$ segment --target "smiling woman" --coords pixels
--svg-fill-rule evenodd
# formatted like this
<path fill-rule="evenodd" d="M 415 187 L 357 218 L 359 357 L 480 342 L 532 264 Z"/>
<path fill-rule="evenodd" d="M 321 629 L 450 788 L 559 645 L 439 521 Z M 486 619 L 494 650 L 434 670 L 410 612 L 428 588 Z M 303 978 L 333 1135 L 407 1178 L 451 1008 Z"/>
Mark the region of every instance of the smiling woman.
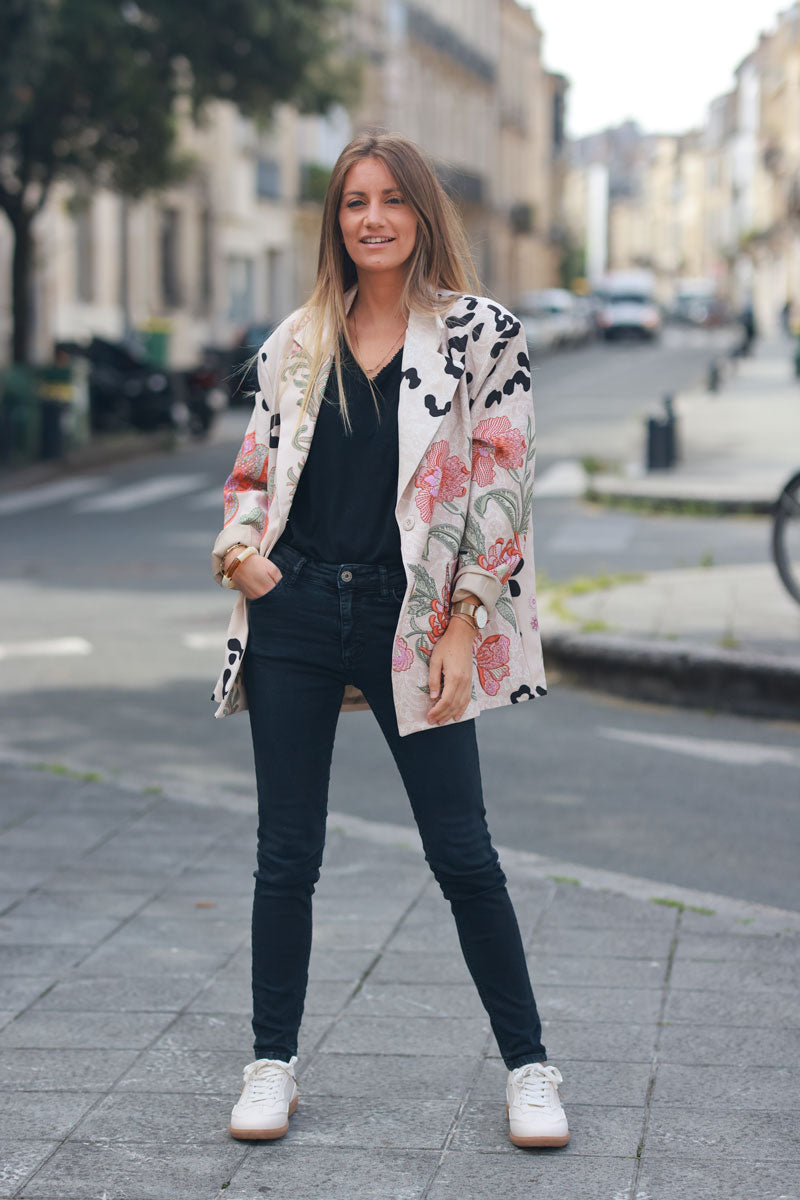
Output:
<path fill-rule="evenodd" d="M 254 1053 L 229 1125 L 234 1137 L 263 1140 L 284 1136 L 297 1103 L 295 1064 L 311 942 L 311 899 L 322 862 L 332 750 L 339 711 L 370 706 L 400 770 L 431 868 L 454 913 L 461 945 L 509 1071 L 506 1094 L 512 1142 L 524 1146 L 563 1146 L 570 1137 L 556 1087 L 562 1077 L 547 1059 L 518 926 L 485 818 L 474 719 L 483 708 L 527 702 L 546 693 L 535 605 L 531 515 L 534 432 L 526 338 L 518 320 L 501 306 L 468 290 L 473 273 L 461 223 L 420 149 L 401 136 L 365 134 L 346 147 L 332 172 L 324 207 L 316 288 L 306 306 L 283 321 L 259 352 L 255 411 L 225 491 L 226 524 L 214 547 L 215 574 L 240 594 L 229 628 L 226 659 L 215 693 L 221 715 L 249 708 L 259 792 L 258 852 L 252 924 Z"/>

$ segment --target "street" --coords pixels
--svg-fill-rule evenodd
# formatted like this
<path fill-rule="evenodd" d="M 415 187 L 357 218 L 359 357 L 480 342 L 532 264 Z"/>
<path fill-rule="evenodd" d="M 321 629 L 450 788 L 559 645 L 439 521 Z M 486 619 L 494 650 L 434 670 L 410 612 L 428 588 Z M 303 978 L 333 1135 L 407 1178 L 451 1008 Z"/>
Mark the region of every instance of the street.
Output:
<path fill-rule="evenodd" d="M 248 417 L 246 408 L 227 413 L 212 442 L 0 496 L 0 609 L 0 675 L 4 692 L 3 752 L 158 788 L 199 803 L 209 799 L 244 814 L 254 808 L 247 718 L 214 721 L 209 696 L 218 667 L 230 600 L 210 579 L 209 550 L 221 520 L 221 489 Z M 800 908 L 795 852 L 800 830 L 797 800 L 798 728 L 778 723 L 644 705 L 568 688 L 551 677 L 549 696 L 534 706 L 485 713 L 478 725 L 490 826 L 497 843 L 576 864 L 787 908 Z M 534 500 L 537 567 L 543 579 L 701 563 L 762 563 L 768 559 L 768 521 L 760 519 L 659 517 L 594 510 L 582 503 L 569 483 L 571 465 L 590 452 L 625 461 L 640 440 L 641 416 L 661 392 L 695 383 L 720 345 L 718 335 L 668 333 L 659 347 L 593 346 L 547 359 L 536 369 L 539 498 Z M 341 718 L 331 786 L 331 810 L 375 822 L 408 825 L 410 818 L 402 787 L 370 713 Z"/>

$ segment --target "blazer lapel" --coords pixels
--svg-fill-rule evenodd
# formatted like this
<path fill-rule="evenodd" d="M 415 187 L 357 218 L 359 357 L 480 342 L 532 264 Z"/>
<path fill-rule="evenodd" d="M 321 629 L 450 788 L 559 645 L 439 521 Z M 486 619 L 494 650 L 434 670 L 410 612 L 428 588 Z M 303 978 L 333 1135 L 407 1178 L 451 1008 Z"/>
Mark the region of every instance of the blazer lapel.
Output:
<path fill-rule="evenodd" d="M 412 312 L 409 319 L 402 359 L 402 375 L 399 400 L 399 466 L 397 495 L 399 500 L 417 470 L 444 417 L 452 407 L 453 395 L 465 367 L 443 353 L 440 347 L 445 340 L 446 324 L 439 314 L 420 314 Z"/>

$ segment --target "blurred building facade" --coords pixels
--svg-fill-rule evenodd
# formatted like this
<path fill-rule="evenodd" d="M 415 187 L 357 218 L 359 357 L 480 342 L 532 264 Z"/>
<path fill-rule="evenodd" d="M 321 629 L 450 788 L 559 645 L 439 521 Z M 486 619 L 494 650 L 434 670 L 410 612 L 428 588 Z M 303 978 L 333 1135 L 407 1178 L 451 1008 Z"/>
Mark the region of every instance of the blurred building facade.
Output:
<path fill-rule="evenodd" d="M 716 281 L 719 291 L 737 306 L 752 302 L 762 328 L 774 328 L 785 301 L 792 301 L 795 318 L 800 318 L 800 23 L 797 2 L 779 15 L 774 28 L 760 35 L 757 45 L 735 70 L 733 89 L 711 102 L 704 127 L 684 134 L 644 135 L 631 123 L 572 143 L 565 187 L 565 216 L 571 237 L 581 241 L 590 225 L 588 177 L 592 164 L 603 163 L 608 171 L 607 259 L 609 268 L 650 267 L 657 273 L 662 298 L 669 298 L 681 280 L 702 278 Z"/>
<path fill-rule="evenodd" d="M 67 184 L 57 186 L 36 225 L 35 358 L 48 358 L 55 340 L 87 339 L 92 333 L 116 339 L 132 328 L 169 330 L 172 365 L 183 366 L 196 359 L 203 344 L 229 345 L 244 327 L 277 321 L 308 295 L 315 276 L 321 201 L 331 166 L 352 134 L 373 126 L 404 133 L 424 147 L 462 212 L 484 290 L 511 305 L 522 291 L 557 283 L 565 229 L 562 212 L 566 164 L 564 122 L 567 82 L 542 66 L 542 33 L 529 9 L 514 0 L 442 0 L 435 7 L 411 0 L 355 0 L 344 21 L 344 41 L 362 59 L 361 97 L 351 111 L 336 110 L 326 118 L 302 116 L 291 106 L 279 106 L 266 127 L 244 118 L 231 104 L 214 103 L 202 128 L 183 118 L 180 124 L 180 149 L 191 156 L 195 167 L 186 182 L 134 203 L 102 190 L 79 195 Z M 10 233 L 0 225 L 0 337 L 8 343 Z"/>

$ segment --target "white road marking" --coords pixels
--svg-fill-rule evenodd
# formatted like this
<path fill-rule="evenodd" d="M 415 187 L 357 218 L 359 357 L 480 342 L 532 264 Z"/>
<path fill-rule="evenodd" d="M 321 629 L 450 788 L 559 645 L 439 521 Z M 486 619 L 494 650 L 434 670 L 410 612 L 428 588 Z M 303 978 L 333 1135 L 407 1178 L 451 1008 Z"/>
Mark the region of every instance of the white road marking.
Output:
<path fill-rule="evenodd" d="M 64 637 L 36 641 L 12 643 L 0 643 L 0 660 L 12 658 L 33 657 L 51 657 L 78 656 L 89 655 L 92 651 L 91 643 L 80 637 Z"/>
<path fill-rule="evenodd" d="M 745 766 L 760 766 L 768 763 L 800 768 L 800 751 L 766 744 L 728 741 L 649 733 L 603 727 L 598 727 L 597 731 L 601 736 L 626 743 L 645 746 L 728 765 Z"/>
<path fill-rule="evenodd" d="M 120 489 L 104 493 L 78 503 L 75 507 L 75 511 L 81 513 L 98 513 L 126 511 L 152 504 L 200 489 L 207 483 L 207 475 L 166 475 L 142 481 Z"/>
<path fill-rule="evenodd" d="M 221 512 L 223 508 L 223 494 L 222 481 L 218 486 L 193 498 L 193 506 L 200 508 L 219 508 Z"/>
<path fill-rule="evenodd" d="M 576 460 L 563 460 L 552 465 L 535 480 L 534 493 L 535 498 L 551 497 L 560 498 L 568 498 L 581 496 L 586 488 L 586 474 L 580 462 Z"/>
<path fill-rule="evenodd" d="M 224 630 L 221 632 L 188 632 L 182 635 L 181 641 L 186 648 L 194 650 L 200 650 L 213 649 L 222 652 L 225 647 L 225 635 Z"/>
<path fill-rule="evenodd" d="M 15 493 L 0 497 L 0 515 L 10 515 L 21 512 L 38 511 L 43 507 L 53 503 L 65 501 L 95 490 L 109 483 L 106 478 L 91 476 L 93 477 L 78 477 L 24 489 Z"/>

